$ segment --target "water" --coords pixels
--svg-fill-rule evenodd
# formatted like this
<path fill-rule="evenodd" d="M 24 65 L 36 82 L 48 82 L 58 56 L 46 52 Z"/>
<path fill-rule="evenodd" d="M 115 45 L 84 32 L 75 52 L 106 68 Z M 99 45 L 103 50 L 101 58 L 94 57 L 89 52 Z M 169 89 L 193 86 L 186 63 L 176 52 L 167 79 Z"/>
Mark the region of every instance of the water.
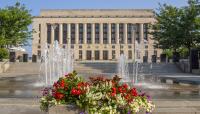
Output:
<path fill-rule="evenodd" d="M 47 44 L 46 43 L 42 50 L 42 56 L 40 70 L 40 82 L 44 84 L 45 86 L 49 86 L 51 85 L 57 80 L 61 77 L 68 73 L 72 72 L 74 69 L 74 59 L 73 50 L 71 50 L 70 45 L 66 45 L 68 46 L 65 48 L 60 47 L 57 41 L 56 40 L 52 46 L 51 46 Z M 47 47 L 49 46 L 50 48 Z"/>
<path fill-rule="evenodd" d="M 127 56 L 126 56 L 123 54 L 121 54 L 118 60 L 118 76 L 123 79 L 120 81 L 125 82 L 130 82 L 129 72 L 128 63 Z"/>

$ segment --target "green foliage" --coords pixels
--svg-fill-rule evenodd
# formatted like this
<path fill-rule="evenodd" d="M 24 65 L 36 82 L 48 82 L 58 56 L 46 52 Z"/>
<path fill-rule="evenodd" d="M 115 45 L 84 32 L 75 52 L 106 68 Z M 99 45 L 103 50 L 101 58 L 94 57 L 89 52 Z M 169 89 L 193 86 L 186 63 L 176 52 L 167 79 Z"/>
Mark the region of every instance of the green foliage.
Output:
<path fill-rule="evenodd" d="M 9 55 L 9 54 L 8 50 L 4 48 L 0 48 L 0 60 L 4 59 L 8 59 Z"/>
<path fill-rule="evenodd" d="M 0 9 L 0 46 L 2 47 L 8 45 L 12 45 L 27 44 L 27 40 L 31 37 L 31 31 L 28 30 L 28 26 L 32 23 L 32 17 L 29 10 L 23 5 L 20 5 L 20 3 L 16 3 L 14 6 L 10 6 L 5 8 Z"/>
<path fill-rule="evenodd" d="M 166 54 L 168 58 L 172 58 L 173 54 L 173 50 L 167 49 L 163 51 L 163 54 Z"/>
<path fill-rule="evenodd" d="M 170 49 L 175 50 L 175 51 L 181 47 L 188 48 L 190 51 L 190 48 L 195 47 L 200 44 L 200 17 L 199 19 L 200 11 L 200 5 L 198 0 L 188 0 L 188 6 L 180 8 L 165 4 L 161 5 L 160 6 L 158 10 L 155 14 L 155 17 L 157 21 L 154 25 L 152 25 L 153 32 L 151 33 L 154 37 L 153 39 L 156 41 L 155 46 L 164 49 Z"/>

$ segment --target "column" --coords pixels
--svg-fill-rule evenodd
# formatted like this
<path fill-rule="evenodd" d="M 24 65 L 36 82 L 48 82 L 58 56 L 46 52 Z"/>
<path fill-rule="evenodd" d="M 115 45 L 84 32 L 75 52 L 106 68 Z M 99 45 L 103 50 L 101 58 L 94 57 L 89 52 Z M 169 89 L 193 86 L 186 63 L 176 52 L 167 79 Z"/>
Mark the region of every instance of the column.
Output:
<path fill-rule="evenodd" d="M 69 24 L 71 23 L 67 24 L 67 42 L 68 40 L 67 44 L 70 44 L 71 42 L 71 24 Z"/>
<path fill-rule="evenodd" d="M 100 44 L 103 44 L 103 23 L 98 24 L 100 25 L 100 29 L 99 31 L 100 35 L 99 33 L 100 37 Z"/>
<path fill-rule="evenodd" d="M 119 23 L 116 23 L 116 43 L 119 44 Z"/>
<path fill-rule="evenodd" d="M 75 44 L 78 44 L 79 42 L 79 24 L 77 22 L 75 25 Z"/>
<path fill-rule="evenodd" d="M 87 24 L 85 22 L 83 25 L 83 43 L 86 44 L 87 44 Z"/>
<path fill-rule="evenodd" d="M 59 25 L 59 43 L 62 44 L 63 44 L 63 24 L 61 22 Z"/>
<path fill-rule="evenodd" d="M 111 44 L 111 23 L 108 23 L 108 44 Z"/>
<path fill-rule="evenodd" d="M 54 35 L 55 37 L 54 33 L 55 35 L 53 24 L 51 24 L 51 44 L 55 43 L 54 42 Z"/>
<path fill-rule="evenodd" d="M 127 36 L 127 23 L 124 23 L 124 31 L 123 29 L 124 33 L 124 44 L 127 44 L 127 39 L 128 41 Z"/>
<path fill-rule="evenodd" d="M 92 44 L 95 44 L 95 23 L 92 23 Z"/>
<path fill-rule="evenodd" d="M 99 50 L 100 58 L 100 60 L 103 60 L 103 50 Z"/>
<path fill-rule="evenodd" d="M 140 43 L 143 43 L 143 38 L 144 38 L 143 34 L 144 36 L 143 27 L 143 23 L 140 23 L 139 29 L 139 33 L 140 37 L 139 35 L 140 39 Z"/>
<path fill-rule="evenodd" d="M 42 46 L 47 43 L 47 24 L 46 23 L 42 23 L 41 25 L 41 29 L 40 36 L 41 34 L 40 39 L 40 40 L 41 44 L 40 42 L 41 46 Z"/>
<path fill-rule="evenodd" d="M 140 56 L 143 61 L 143 57 L 145 54 L 144 45 L 144 41 L 143 37 L 144 39 L 143 35 L 144 31 L 143 33 L 143 23 L 140 23 L 139 26 L 139 37 L 140 41 L 139 42 L 141 46 Z"/>

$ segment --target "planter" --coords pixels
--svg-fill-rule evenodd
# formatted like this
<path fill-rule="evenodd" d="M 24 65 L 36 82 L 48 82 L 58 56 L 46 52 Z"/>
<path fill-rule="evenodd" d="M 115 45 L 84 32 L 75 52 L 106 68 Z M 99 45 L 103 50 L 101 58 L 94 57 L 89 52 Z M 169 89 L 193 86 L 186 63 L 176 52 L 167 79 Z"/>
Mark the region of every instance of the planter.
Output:
<path fill-rule="evenodd" d="M 66 105 L 68 106 L 64 105 L 60 105 L 58 106 L 54 106 L 49 108 L 48 114 L 80 114 L 81 112 L 81 110 L 80 110 L 76 107 L 72 105 Z"/>
<path fill-rule="evenodd" d="M 54 106 L 50 108 L 48 114 L 80 114 L 82 112 L 84 111 L 82 111 L 76 107 L 72 105 L 66 105 L 68 106 L 62 105 L 58 105 L 60 106 Z M 136 113 L 139 114 L 146 114 L 146 112 L 138 112 L 140 113 Z"/>

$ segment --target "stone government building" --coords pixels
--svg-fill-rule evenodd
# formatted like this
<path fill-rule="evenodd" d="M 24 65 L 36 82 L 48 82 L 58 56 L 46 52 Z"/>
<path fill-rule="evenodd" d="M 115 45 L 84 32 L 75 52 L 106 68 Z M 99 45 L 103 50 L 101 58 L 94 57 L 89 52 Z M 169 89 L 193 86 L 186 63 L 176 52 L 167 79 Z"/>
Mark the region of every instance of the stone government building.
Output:
<path fill-rule="evenodd" d="M 146 32 L 150 31 L 147 25 L 155 22 L 153 10 L 149 9 L 88 9 L 56 10 L 52 10 L 46 9 L 41 11 L 39 16 L 35 16 L 33 20 L 33 29 L 37 32 L 33 33 L 32 52 L 33 55 L 41 56 L 41 46 L 47 42 L 51 46 L 56 39 L 62 47 L 65 48 L 67 44 L 71 44 L 71 49 L 74 49 L 74 56 L 75 60 L 80 61 L 115 61 L 120 57 L 120 53 L 124 53 L 131 62 L 134 58 L 143 60 L 145 62 L 151 62 L 152 55 L 160 56 L 161 50 L 159 49 L 155 49 L 153 46 L 154 41 L 150 38 L 153 37 Z M 139 46 L 139 50 L 134 48 L 136 47 L 136 41 Z M 136 53 L 136 55 L 133 54 Z"/>

